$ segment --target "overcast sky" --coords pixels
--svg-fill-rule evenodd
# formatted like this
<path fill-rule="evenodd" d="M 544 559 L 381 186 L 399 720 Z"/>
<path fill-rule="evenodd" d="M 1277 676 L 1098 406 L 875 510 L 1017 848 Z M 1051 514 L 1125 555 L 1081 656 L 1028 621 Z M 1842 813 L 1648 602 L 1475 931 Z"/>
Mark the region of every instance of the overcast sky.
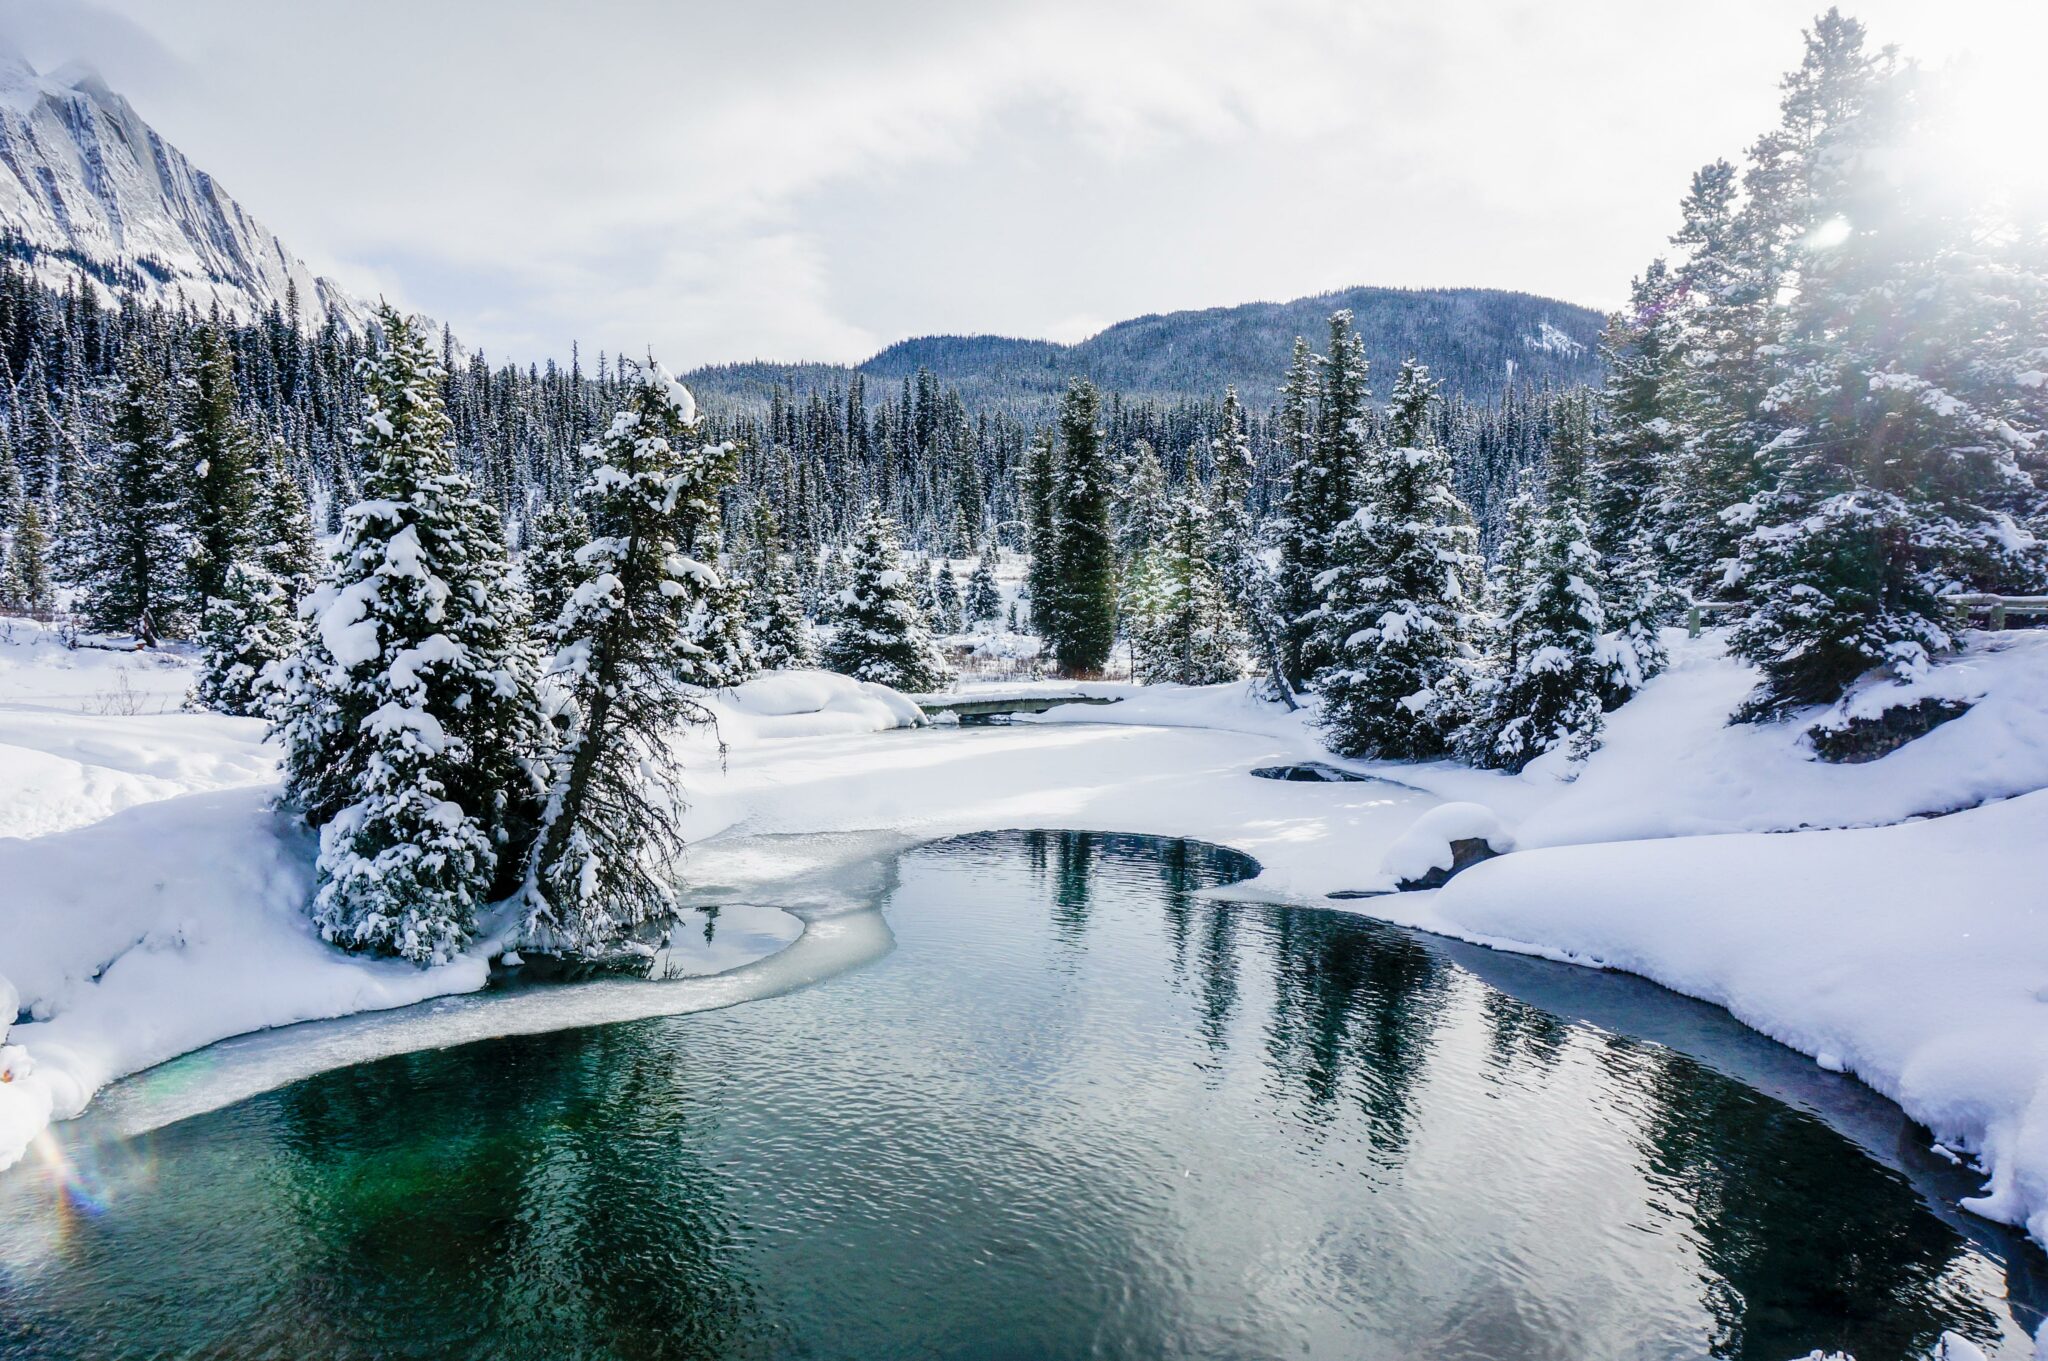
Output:
<path fill-rule="evenodd" d="M 731 0 L 725 4 L 522 0 L 0 0 L 0 29 L 40 67 L 87 59 L 152 123 L 321 272 L 440 317 L 498 358 L 650 346 L 672 366 L 745 358 L 856 360 L 905 335 L 984 331 L 1072 340 L 1137 313 L 1291 297 L 1353 284 L 1506 286 L 1606 308 L 1663 242 L 1692 167 L 1739 150 L 1774 117 L 1777 77 L 1796 61 L 1815 0 L 1574 0 L 1516 4 L 1460 0 L 963 0 L 957 3 Z M 1929 62 L 1971 59 L 2020 119 L 2039 88 L 2048 0 L 1873 0 L 1849 7 L 1883 40 Z"/>

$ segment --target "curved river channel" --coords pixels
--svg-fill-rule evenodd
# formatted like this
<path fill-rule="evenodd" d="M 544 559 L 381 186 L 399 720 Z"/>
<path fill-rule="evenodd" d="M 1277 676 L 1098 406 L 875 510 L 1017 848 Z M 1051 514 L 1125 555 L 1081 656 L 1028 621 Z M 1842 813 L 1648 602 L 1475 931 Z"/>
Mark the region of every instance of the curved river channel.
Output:
<path fill-rule="evenodd" d="M 0 1355 L 12 1357 L 821 1357 L 1737 1358 L 1784 1361 L 1819 1347 L 1874 1361 L 1921 1357 L 1950 1329 L 1995 1355 L 2027 1356 L 2048 1273 L 2036 1248 L 1949 1208 L 1976 1187 L 1885 1102 L 1700 1006 L 1635 980 L 1445 944 L 1340 913 L 1226 901 L 1249 861 L 1197 842 L 1054 832 L 974 836 L 872 857 L 841 900 L 790 904 L 806 931 L 783 953 L 707 980 L 530 987 L 222 1045 L 112 1089 L 89 1119 L 60 1128 L 66 1156 L 0 1177 Z"/>

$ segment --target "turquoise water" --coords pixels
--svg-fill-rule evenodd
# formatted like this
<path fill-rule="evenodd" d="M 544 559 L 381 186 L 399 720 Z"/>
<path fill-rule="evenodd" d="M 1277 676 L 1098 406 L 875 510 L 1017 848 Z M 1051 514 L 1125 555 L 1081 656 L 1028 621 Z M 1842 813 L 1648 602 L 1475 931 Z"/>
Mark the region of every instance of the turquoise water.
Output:
<path fill-rule="evenodd" d="M 2038 1255 L 1938 1207 L 1950 1188 L 1915 1132 L 1858 1089 L 1646 984 L 1442 945 L 1344 914 L 1221 902 L 1197 893 L 1250 872 L 1240 856 L 1191 843 L 1079 834 L 1011 833 L 945 842 L 903 854 L 879 894 L 897 946 L 879 959 L 812 986 L 725 1010 L 489 1041 L 342 1068 L 93 1152 L 89 1173 L 60 1196 L 25 1169 L 0 1180 L 0 1355 L 42 1357 L 1035 1357 L 1652 1358 L 1709 1355 L 1781 1361 L 1820 1346 L 1874 1361 L 1918 1355 L 1950 1328 L 1993 1348 L 2037 1316 Z"/>

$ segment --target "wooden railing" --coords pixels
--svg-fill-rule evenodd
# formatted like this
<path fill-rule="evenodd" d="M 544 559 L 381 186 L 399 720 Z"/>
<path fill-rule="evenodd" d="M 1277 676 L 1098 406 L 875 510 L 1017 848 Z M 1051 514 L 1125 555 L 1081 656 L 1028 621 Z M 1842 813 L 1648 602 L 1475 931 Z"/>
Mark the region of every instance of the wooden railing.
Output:
<path fill-rule="evenodd" d="M 2035 616 L 2048 615 L 2048 595 L 2012 596 L 1989 594 L 1971 594 L 1947 597 L 1966 618 L 1981 610 L 1988 614 L 1987 626 L 1992 632 L 2005 630 L 2008 615 Z"/>
<path fill-rule="evenodd" d="M 1975 613 L 1984 612 L 1987 616 L 1988 631 L 2003 631 L 2007 626 L 2008 616 L 2048 616 L 2048 595 L 2018 596 L 1977 593 L 1942 597 L 1961 613 L 1966 621 Z M 1747 608 L 1743 602 L 1695 601 L 1688 608 L 1686 618 L 1688 632 L 1691 637 L 1699 637 L 1705 615 Z"/>

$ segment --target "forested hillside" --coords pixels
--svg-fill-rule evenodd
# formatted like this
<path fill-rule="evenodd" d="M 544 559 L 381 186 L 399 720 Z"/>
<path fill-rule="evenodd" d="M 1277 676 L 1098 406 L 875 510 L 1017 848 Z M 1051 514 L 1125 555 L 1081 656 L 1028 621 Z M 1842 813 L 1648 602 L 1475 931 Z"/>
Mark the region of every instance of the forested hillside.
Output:
<path fill-rule="evenodd" d="M 1601 315 L 1587 308 L 1529 294 L 1491 289 L 1403 289 L 1360 287 L 1278 303 L 1266 302 L 1144 316 L 1117 323 L 1077 345 L 985 335 L 920 337 L 893 344 L 855 368 L 867 379 L 896 382 L 925 368 L 972 403 L 1034 411 L 1059 395 L 1073 376 L 1087 377 L 1099 387 L 1149 399 L 1212 398 L 1234 385 L 1254 407 L 1266 406 L 1284 379 L 1295 336 L 1316 334 L 1334 311 L 1350 310 L 1374 371 L 1391 374 L 1406 358 L 1424 363 L 1455 393 L 1482 402 L 1520 385 L 1561 386 L 1598 381 Z M 851 372 L 830 366 L 753 363 L 700 369 L 687 377 L 701 391 L 759 398 L 777 381 L 814 385 L 850 381 Z"/>

